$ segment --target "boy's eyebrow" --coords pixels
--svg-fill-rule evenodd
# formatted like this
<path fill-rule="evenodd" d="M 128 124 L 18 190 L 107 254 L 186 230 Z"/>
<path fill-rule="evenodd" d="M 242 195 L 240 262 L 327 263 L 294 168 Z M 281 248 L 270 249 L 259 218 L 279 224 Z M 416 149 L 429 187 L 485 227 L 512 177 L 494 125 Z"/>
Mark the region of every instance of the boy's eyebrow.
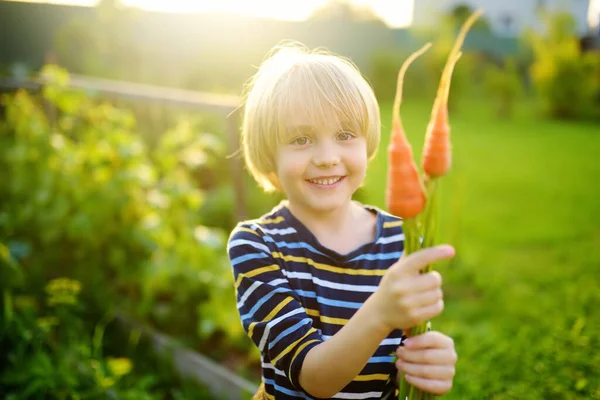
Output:
<path fill-rule="evenodd" d="M 319 130 L 319 128 L 315 126 L 311 125 L 294 125 L 287 127 L 286 132 L 288 135 L 301 134 L 313 134 Z M 342 121 L 340 124 L 339 129 L 346 130 L 357 131 L 359 127 L 349 121 Z"/>

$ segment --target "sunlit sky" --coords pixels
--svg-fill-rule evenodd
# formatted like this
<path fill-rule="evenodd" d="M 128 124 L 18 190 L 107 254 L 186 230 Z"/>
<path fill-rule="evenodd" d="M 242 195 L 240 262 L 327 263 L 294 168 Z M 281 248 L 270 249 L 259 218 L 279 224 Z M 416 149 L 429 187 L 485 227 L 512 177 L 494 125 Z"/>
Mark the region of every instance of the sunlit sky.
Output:
<path fill-rule="evenodd" d="M 228 12 L 253 16 L 267 17 L 286 20 L 304 20 L 316 9 L 326 3 L 328 0 L 122 0 L 123 4 L 148 10 L 175 12 Z M 402 27 L 410 25 L 412 18 L 414 0 L 347 0 L 356 5 L 370 6 L 379 17 L 392 27 Z M 89 6 L 95 5 L 98 0 L 25 0 L 31 2 L 65 4 Z"/>

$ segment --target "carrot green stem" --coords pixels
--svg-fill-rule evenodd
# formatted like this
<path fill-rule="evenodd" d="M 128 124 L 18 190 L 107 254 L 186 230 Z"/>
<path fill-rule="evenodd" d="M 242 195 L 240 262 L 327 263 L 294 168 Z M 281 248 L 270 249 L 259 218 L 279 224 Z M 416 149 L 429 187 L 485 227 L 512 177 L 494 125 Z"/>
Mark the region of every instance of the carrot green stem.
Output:
<path fill-rule="evenodd" d="M 399 383 L 399 394 L 398 399 L 401 400 L 406 400 L 407 396 L 407 388 L 408 384 L 404 378 L 404 377 L 403 373 Z"/>
<path fill-rule="evenodd" d="M 421 236 L 416 218 L 405 218 L 403 221 L 403 230 L 405 237 L 404 246 L 404 253 L 408 255 L 420 249 L 420 238 Z M 401 376 L 399 383 L 399 393 L 398 400 L 406 400 L 412 387 L 406 380 L 403 373 Z M 406 336 L 412 336 L 412 329 L 405 332 Z"/>
<path fill-rule="evenodd" d="M 437 206 L 439 178 L 429 178 L 426 183 L 427 202 L 421 220 L 423 231 L 422 243 L 417 243 L 417 248 L 422 248 L 434 246 L 436 240 L 437 220 Z M 409 384 L 408 393 L 408 400 L 427 400 L 432 399 L 431 395 Z M 411 336 L 419 335 L 427 332 L 430 327 L 430 322 L 426 321 L 411 329 Z M 428 265 L 423 269 L 422 273 L 430 272 L 432 269 L 432 265 Z M 411 236 L 406 238 L 408 241 L 415 238 Z"/>
<path fill-rule="evenodd" d="M 406 218 L 403 222 L 405 241 L 404 254 L 410 254 L 416 251 L 420 248 L 419 242 L 420 234 L 416 218 Z"/>
<path fill-rule="evenodd" d="M 408 399 L 409 400 L 419 400 L 420 396 L 420 390 L 414 386 L 411 385 L 409 390 Z"/>
<path fill-rule="evenodd" d="M 436 241 L 437 222 L 438 204 L 438 197 L 439 178 L 434 177 L 428 179 L 426 183 L 426 190 L 427 200 L 423 216 L 423 247 L 430 247 L 434 245 Z M 425 270 L 427 272 L 431 271 L 431 265 L 428 265 Z"/>
<path fill-rule="evenodd" d="M 435 242 L 435 236 L 437 228 L 437 204 L 439 180 L 438 178 L 431 178 L 426 181 L 427 200 L 423 216 L 422 224 L 423 228 L 423 241 L 421 245 L 422 248 L 434 246 Z M 414 327 L 413 331 L 415 335 L 421 334 L 427 332 L 428 328 L 428 320 Z M 423 269 L 422 273 L 430 272 L 432 269 L 432 265 L 428 265 Z"/>

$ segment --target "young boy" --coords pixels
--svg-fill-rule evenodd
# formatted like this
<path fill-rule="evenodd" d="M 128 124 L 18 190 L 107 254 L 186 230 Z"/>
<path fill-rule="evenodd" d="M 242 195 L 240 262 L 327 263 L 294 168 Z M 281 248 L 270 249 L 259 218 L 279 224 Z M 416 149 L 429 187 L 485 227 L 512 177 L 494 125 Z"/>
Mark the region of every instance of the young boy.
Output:
<path fill-rule="evenodd" d="M 266 191 L 281 190 L 288 198 L 260 219 L 239 223 L 230 236 L 228 251 L 234 275 L 238 309 L 244 329 L 262 354 L 262 384 L 254 399 L 311 399 L 315 398 L 374 399 L 394 397 L 397 369 L 404 372 L 409 382 L 429 392 L 442 395 L 451 389 L 457 357 L 452 340 L 436 331 L 404 340 L 401 348 L 402 330 L 439 315 L 443 308 L 440 274 L 436 272 L 421 275 L 418 271 L 430 263 L 453 257 L 455 251 L 449 246 L 439 246 L 403 256 L 402 224 L 399 219 L 372 206 L 365 206 L 352 200 L 352 195 L 363 182 L 368 162 L 374 155 L 380 143 L 380 120 L 378 104 L 371 88 L 354 66 L 343 58 L 324 53 L 309 52 L 300 46 L 282 46 L 262 64 L 251 83 L 246 102 L 242 133 L 242 143 L 247 169 Z M 392 356 L 396 351 L 399 359 L 395 365 Z"/>

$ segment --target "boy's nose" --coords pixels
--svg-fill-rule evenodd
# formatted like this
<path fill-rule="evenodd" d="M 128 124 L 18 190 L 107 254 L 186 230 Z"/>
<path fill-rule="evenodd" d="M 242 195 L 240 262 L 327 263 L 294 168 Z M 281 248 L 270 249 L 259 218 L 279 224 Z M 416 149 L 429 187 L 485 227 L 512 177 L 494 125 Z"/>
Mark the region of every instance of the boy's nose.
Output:
<path fill-rule="evenodd" d="M 312 158 L 312 161 L 314 165 L 320 168 L 328 168 L 336 165 L 340 163 L 340 158 L 338 153 L 333 146 L 329 145 L 322 145 L 317 148 Z"/>

